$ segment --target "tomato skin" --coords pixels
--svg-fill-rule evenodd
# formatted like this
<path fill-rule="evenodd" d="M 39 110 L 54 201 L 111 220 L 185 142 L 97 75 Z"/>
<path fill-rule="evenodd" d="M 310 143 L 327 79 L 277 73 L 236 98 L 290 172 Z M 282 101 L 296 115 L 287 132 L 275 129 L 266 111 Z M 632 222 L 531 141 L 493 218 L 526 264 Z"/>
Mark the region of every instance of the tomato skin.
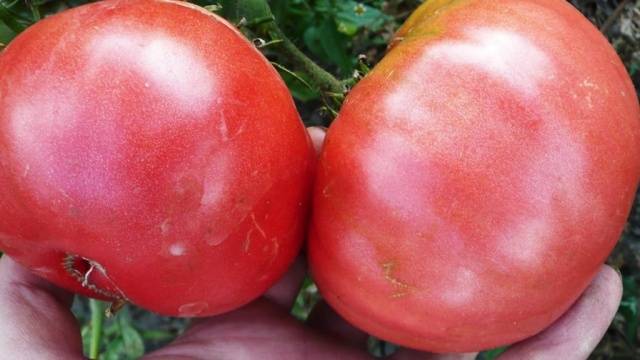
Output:
<path fill-rule="evenodd" d="M 178 316 L 207 316 L 237 308 L 262 294 L 286 271 L 301 247 L 315 158 L 308 136 L 285 84 L 265 58 L 236 30 L 222 19 L 187 3 L 168 1 L 104 1 L 74 9 L 41 21 L 16 38 L 0 56 L 0 228 L 0 248 L 36 273 L 67 289 L 98 298 L 123 297 L 138 305 L 162 314 Z M 77 271 L 73 277 L 63 268 Z"/>
<path fill-rule="evenodd" d="M 320 291 L 331 306 L 354 325 L 378 337 L 408 347 L 436 352 L 471 352 L 516 342 L 541 331 L 566 311 L 587 286 L 615 244 L 623 228 L 640 175 L 640 113 L 633 85 L 618 57 L 602 35 L 571 6 L 562 0 L 456 1 L 435 0 L 424 3 L 398 33 L 387 56 L 352 90 L 327 136 L 316 179 L 309 245 L 310 266 Z"/>

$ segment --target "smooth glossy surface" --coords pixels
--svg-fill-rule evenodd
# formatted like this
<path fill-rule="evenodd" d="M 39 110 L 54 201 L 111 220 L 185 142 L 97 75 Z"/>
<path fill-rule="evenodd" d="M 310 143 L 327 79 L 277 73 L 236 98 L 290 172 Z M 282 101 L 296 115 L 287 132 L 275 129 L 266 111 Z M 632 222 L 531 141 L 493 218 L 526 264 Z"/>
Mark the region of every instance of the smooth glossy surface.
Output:
<path fill-rule="evenodd" d="M 409 347 L 439 352 L 470 352 L 511 343 L 535 334 L 557 319 L 584 290 L 614 245 L 623 227 L 640 175 L 640 118 L 635 90 L 620 60 L 600 32 L 567 3 L 559 0 L 459 1 L 427 1 L 400 30 L 389 53 L 375 69 L 350 93 L 339 116 L 328 133 L 316 183 L 309 253 L 313 274 L 324 297 L 347 321 L 379 337 Z"/>
<path fill-rule="evenodd" d="M 244 304 L 260 295 L 282 275 L 301 247 L 314 159 L 311 144 L 285 85 L 270 64 L 243 36 L 223 20 L 187 3 L 164 1 L 122 1 L 102 2 L 70 10 L 37 23 L 12 42 L 0 57 L 0 248 L 38 274 L 66 288 L 92 296 L 122 297 L 136 304 L 166 315 L 203 316 L 224 312 Z"/>

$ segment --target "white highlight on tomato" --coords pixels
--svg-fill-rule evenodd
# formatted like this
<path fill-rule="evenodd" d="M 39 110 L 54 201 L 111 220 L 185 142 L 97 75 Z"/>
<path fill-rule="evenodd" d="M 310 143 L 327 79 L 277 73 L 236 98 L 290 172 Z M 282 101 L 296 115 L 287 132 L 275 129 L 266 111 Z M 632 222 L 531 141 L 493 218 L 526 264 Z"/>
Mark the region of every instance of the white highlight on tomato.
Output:
<path fill-rule="evenodd" d="M 559 233 L 557 227 L 563 225 L 557 221 L 557 211 L 567 214 L 573 214 L 578 220 L 584 211 L 599 213 L 601 206 L 594 198 L 590 197 L 583 181 L 586 175 L 586 150 L 583 145 L 576 141 L 570 131 L 559 124 L 546 123 L 541 130 L 542 147 L 538 150 L 531 149 L 530 158 L 523 166 L 517 189 L 528 201 L 523 203 L 524 212 L 512 221 L 504 230 L 506 234 L 498 248 L 501 254 L 512 260 L 515 264 L 526 267 L 535 267 L 547 259 L 548 244 L 554 240 L 550 235 Z"/>
<path fill-rule="evenodd" d="M 359 153 L 359 161 L 362 165 L 361 171 L 364 178 L 363 185 L 369 188 L 368 192 L 375 195 L 377 203 L 384 204 L 390 214 L 406 221 L 414 220 L 419 221 L 424 216 L 423 209 L 415 207 L 423 205 L 415 199 L 429 199 L 431 190 L 437 182 L 437 174 L 426 172 L 429 167 L 426 159 L 418 157 L 420 150 L 405 135 L 388 133 L 384 136 L 375 136 L 364 150 Z"/>
<path fill-rule="evenodd" d="M 32 270 L 37 274 L 44 276 L 50 275 L 55 273 L 56 272 L 52 269 L 48 267 L 44 266 L 40 267 L 37 267 Z"/>
<path fill-rule="evenodd" d="M 563 115 L 530 97 L 536 92 L 537 81 L 545 81 L 552 70 L 549 62 L 533 44 L 515 34 L 504 34 L 497 30 L 480 29 L 478 34 L 469 35 L 470 41 L 450 41 L 437 45 L 419 60 L 420 78 L 412 72 L 404 76 L 383 99 L 380 116 L 386 121 L 376 126 L 385 126 L 384 136 L 372 135 L 360 157 L 367 184 L 380 202 L 388 207 L 389 213 L 411 223 L 421 224 L 434 193 L 450 188 L 443 181 L 460 180 L 462 173 L 472 177 L 482 173 L 483 188 L 477 192 L 487 194 L 487 201 L 507 200 L 522 203 L 518 212 L 509 215 L 500 229 L 496 228 L 492 233 L 501 234 L 493 241 L 490 233 L 482 246 L 492 256 L 528 269 L 545 260 L 545 254 L 551 241 L 548 234 L 558 230 L 553 220 L 557 211 L 576 214 L 586 208 L 598 211 L 599 205 L 589 197 L 582 180 L 585 176 L 587 151 L 576 133 L 569 128 Z M 485 72 L 500 80 L 504 87 L 484 103 L 476 98 L 484 95 L 466 79 L 451 79 L 460 85 L 456 88 L 443 86 L 440 66 L 445 60 L 470 65 L 469 73 Z M 441 236 L 441 229 L 455 226 L 442 221 L 434 214 L 429 214 L 435 227 L 430 230 L 438 241 L 453 245 L 463 243 L 469 245 L 478 242 L 474 237 Z M 512 106 L 499 113 L 496 101 L 504 101 Z M 451 200 L 451 209 L 465 209 L 465 204 L 456 204 L 455 193 Z M 524 76 L 533 78 L 526 85 L 516 84 Z M 520 118 L 516 106 L 531 110 Z M 504 97 L 505 90 L 513 87 L 519 91 L 507 92 L 509 97 Z M 480 208 L 491 211 L 491 203 Z M 496 43 L 487 44 L 488 39 L 494 39 Z M 421 214 L 423 219 L 417 218 L 411 214 Z M 498 51 L 507 55 L 491 54 Z M 415 199 L 424 199 L 422 205 Z M 457 251 L 471 251 L 463 248 Z"/>
<path fill-rule="evenodd" d="M 492 76 L 507 82 L 512 88 L 520 90 L 528 95 L 534 95 L 538 91 L 536 82 L 545 81 L 553 72 L 552 65 L 546 54 L 542 51 L 532 42 L 525 37 L 511 31 L 488 28 L 474 28 L 466 33 L 467 37 L 465 40 L 458 40 L 444 41 L 432 47 L 426 51 L 424 61 L 429 61 L 435 58 L 458 64 L 470 65 L 483 70 Z"/>
<path fill-rule="evenodd" d="M 107 121 L 88 121 L 83 115 L 86 111 L 80 101 L 80 96 L 73 91 L 60 85 L 47 83 L 34 85 L 28 97 L 17 100 L 10 116 L 10 138 L 14 139 L 14 150 L 16 158 L 28 168 L 27 176 L 20 181 L 26 186 L 34 184 L 31 191 L 39 196 L 44 203 L 53 200 L 59 203 L 70 203 L 71 200 L 84 199 L 91 201 L 109 199 L 105 205 L 116 205 L 120 200 L 122 191 L 113 175 L 113 168 L 119 160 L 120 142 L 113 140 L 118 138 L 115 124 Z M 91 146 L 69 146 L 79 137 L 89 138 Z M 46 179 L 47 187 L 42 187 L 40 182 Z M 54 89 L 59 97 L 51 97 Z M 99 193 L 95 191 L 96 187 L 103 190 Z M 25 175 L 25 170 L 21 169 L 21 175 Z"/>
<path fill-rule="evenodd" d="M 182 244 L 178 243 L 174 243 L 169 246 L 169 253 L 174 256 L 182 256 L 186 253 L 186 249 Z"/>
<path fill-rule="evenodd" d="M 465 267 L 461 267 L 458 269 L 450 272 L 450 275 L 439 290 L 442 295 L 443 302 L 449 306 L 462 306 L 473 300 L 480 286 L 477 273 Z"/>
<path fill-rule="evenodd" d="M 228 173 L 232 166 L 233 154 L 227 151 L 222 151 L 210 156 L 209 166 L 205 171 L 203 181 L 203 194 L 200 203 L 202 207 L 209 208 L 215 208 L 219 202 L 224 200 L 224 197 L 233 179 L 222 177 L 219 175 Z"/>
<path fill-rule="evenodd" d="M 203 301 L 194 302 L 181 305 L 178 310 L 180 316 L 196 316 L 203 313 L 207 311 L 209 307 L 208 303 Z"/>
<path fill-rule="evenodd" d="M 106 59 L 113 58 L 113 64 L 123 71 L 134 71 L 139 72 L 146 78 L 145 87 L 151 91 L 159 90 L 169 97 L 177 100 L 183 107 L 182 111 L 191 111 L 196 114 L 207 110 L 214 98 L 214 90 L 211 86 L 213 79 L 204 60 L 195 55 L 193 50 L 180 41 L 162 33 L 157 33 L 152 36 L 146 36 L 133 32 L 119 30 L 107 35 L 99 34 L 93 43 L 88 46 L 87 51 L 94 60 L 92 64 L 104 64 Z M 103 31 L 115 31 L 107 28 Z"/>
<path fill-rule="evenodd" d="M 553 233 L 553 222 L 548 220 L 548 215 L 541 214 L 540 216 L 529 219 L 524 218 L 518 223 L 512 225 L 512 230 L 508 230 L 501 242 L 502 246 L 498 246 L 498 250 L 506 257 L 508 262 L 524 267 L 533 267 L 544 260 L 547 249 L 547 245 L 550 240 L 549 235 Z"/>

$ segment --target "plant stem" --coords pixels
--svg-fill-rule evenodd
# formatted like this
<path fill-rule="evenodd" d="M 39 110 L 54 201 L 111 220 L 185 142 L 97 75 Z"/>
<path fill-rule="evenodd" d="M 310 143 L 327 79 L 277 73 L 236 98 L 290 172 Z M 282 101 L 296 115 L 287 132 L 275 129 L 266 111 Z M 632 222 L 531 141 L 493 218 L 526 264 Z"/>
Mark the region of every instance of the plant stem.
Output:
<path fill-rule="evenodd" d="M 34 1 L 30 0 L 27 0 L 26 2 L 32 13 L 33 21 L 34 23 L 40 20 L 41 19 L 41 15 L 37 5 L 32 2 Z"/>
<path fill-rule="evenodd" d="M 331 103 L 340 104 L 346 91 L 346 87 L 340 81 L 309 58 L 299 49 L 294 44 L 283 32 L 278 25 L 267 0 L 222 0 L 222 14 L 231 22 L 250 30 L 258 36 L 263 37 L 270 45 L 278 46 L 280 55 L 289 58 L 296 69 L 300 70 L 306 74 L 312 86 L 319 90 L 326 103 L 329 98 Z"/>
<path fill-rule="evenodd" d="M 274 21 L 269 24 L 269 30 L 271 37 L 275 40 L 282 40 L 279 44 L 286 54 L 289 55 L 295 65 L 305 72 L 309 77 L 312 83 L 322 91 L 334 94 L 343 94 L 345 89 L 341 82 L 328 72 L 322 68 L 309 58 L 288 39 Z"/>
<path fill-rule="evenodd" d="M 624 0 L 615 8 L 614 12 L 611 15 L 605 22 L 600 29 L 601 32 L 606 35 L 611 28 L 616 22 L 623 12 L 629 0 Z"/>
<path fill-rule="evenodd" d="M 94 299 L 90 299 L 89 303 L 91 312 L 91 338 L 89 354 L 89 359 L 98 359 L 101 341 L 102 332 L 104 316 L 104 304 L 100 301 Z"/>

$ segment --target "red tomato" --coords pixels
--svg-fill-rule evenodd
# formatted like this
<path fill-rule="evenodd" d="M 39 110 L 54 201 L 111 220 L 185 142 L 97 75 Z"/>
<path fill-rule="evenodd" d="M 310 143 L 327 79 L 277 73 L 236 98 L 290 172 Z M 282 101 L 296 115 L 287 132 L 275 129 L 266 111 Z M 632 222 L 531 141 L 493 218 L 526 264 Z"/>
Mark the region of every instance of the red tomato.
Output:
<path fill-rule="evenodd" d="M 328 136 L 318 169 L 309 251 L 313 275 L 326 299 L 349 322 L 379 337 L 412 348 L 441 352 L 469 352 L 515 342 L 535 334 L 557 319 L 581 294 L 611 250 L 621 232 L 640 176 L 640 114 L 635 91 L 621 62 L 602 34 L 566 2 L 559 0 L 428 1 L 402 26 L 388 55 L 350 94 Z"/>
<path fill-rule="evenodd" d="M 41 276 L 72 291 L 95 297 L 121 298 L 162 314 L 184 316 L 208 316 L 233 309 L 259 296 L 283 274 L 300 249 L 314 161 L 313 149 L 287 89 L 268 61 L 226 21 L 186 2 L 131 0 L 97 2 L 50 17 L 22 33 L 0 56 L 0 248 Z"/>

